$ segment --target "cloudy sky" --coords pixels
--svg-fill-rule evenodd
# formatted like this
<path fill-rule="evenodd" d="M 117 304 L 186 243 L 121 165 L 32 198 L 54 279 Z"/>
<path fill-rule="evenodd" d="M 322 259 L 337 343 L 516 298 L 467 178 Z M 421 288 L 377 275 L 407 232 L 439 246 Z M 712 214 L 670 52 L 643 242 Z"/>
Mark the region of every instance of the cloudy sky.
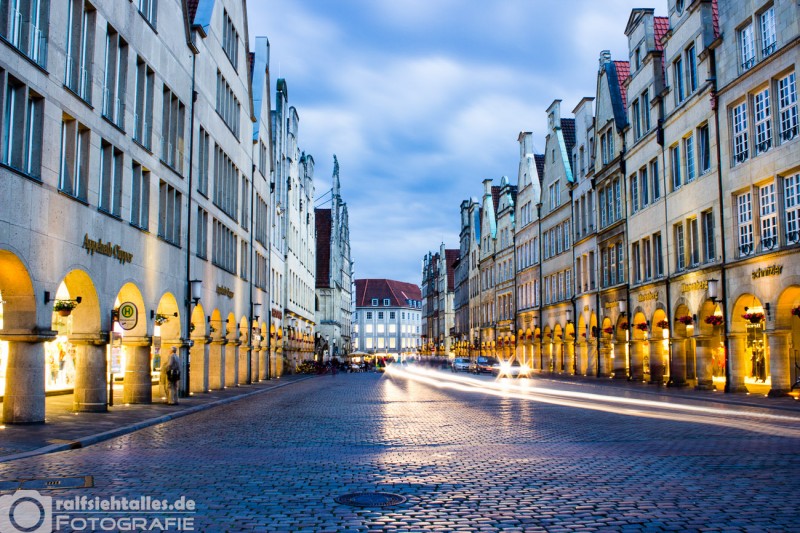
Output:
<path fill-rule="evenodd" d="M 562 113 L 569 113 L 583 96 L 594 96 L 599 52 L 609 48 L 614 59 L 627 60 L 627 39 L 623 33 L 632 7 L 655 7 L 657 15 L 666 15 L 667 0 L 249 0 L 250 40 L 261 34 L 270 38 L 272 83 L 282 76 L 287 82 L 290 102 L 300 115 L 299 145 L 316 160 L 316 196 L 329 191 L 334 153 L 339 158 L 342 193 L 349 209 L 351 242 L 356 278 L 390 278 L 420 284 L 422 256 L 444 242 L 448 248 L 458 248 L 460 201 L 482 193 L 482 179 L 509 176 L 515 183 L 519 155 L 518 132 L 533 131 L 537 151 L 544 147 L 545 110 L 555 98 L 563 100 Z"/>

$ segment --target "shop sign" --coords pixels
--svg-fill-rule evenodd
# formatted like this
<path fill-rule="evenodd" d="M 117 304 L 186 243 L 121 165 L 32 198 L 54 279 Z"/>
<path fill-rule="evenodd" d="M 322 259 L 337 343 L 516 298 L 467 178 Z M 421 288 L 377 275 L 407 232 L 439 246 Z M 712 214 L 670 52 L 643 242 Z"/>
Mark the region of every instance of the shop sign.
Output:
<path fill-rule="evenodd" d="M 703 290 L 707 290 L 708 286 L 708 280 L 701 280 L 695 282 L 689 283 L 685 283 L 681 285 L 681 292 L 683 293 L 696 291 Z"/>
<path fill-rule="evenodd" d="M 118 309 L 118 322 L 121 328 L 125 330 L 130 330 L 137 326 L 138 320 L 138 310 L 134 303 L 129 302 L 121 303 Z"/>
<path fill-rule="evenodd" d="M 85 248 L 88 254 L 93 255 L 96 253 L 117 259 L 121 264 L 130 263 L 132 262 L 133 254 L 122 249 L 120 245 L 116 245 L 111 242 L 103 243 L 102 239 L 95 240 L 89 239 L 87 232 L 84 237 L 82 247 Z"/>
<path fill-rule="evenodd" d="M 658 291 L 651 291 L 647 292 L 638 294 L 637 298 L 639 302 L 643 302 L 655 300 L 659 299 L 659 295 Z"/>
<path fill-rule="evenodd" d="M 282 319 L 283 314 L 282 313 L 280 310 L 272 309 L 271 313 L 272 317 L 278 319 Z"/>
<path fill-rule="evenodd" d="M 216 293 L 220 295 L 227 296 L 227 297 L 232 299 L 234 297 L 234 293 L 231 289 L 224 286 L 218 285 L 216 288 Z"/>
<path fill-rule="evenodd" d="M 764 268 L 759 268 L 752 272 L 752 279 L 756 279 L 764 277 L 780 275 L 782 273 L 783 265 L 774 265 Z"/>
<path fill-rule="evenodd" d="M 606 302 L 604 306 L 605 310 L 606 309 L 618 308 L 619 306 L 618 300 L 617 302 L 616 300 L 614 301 Z"/>

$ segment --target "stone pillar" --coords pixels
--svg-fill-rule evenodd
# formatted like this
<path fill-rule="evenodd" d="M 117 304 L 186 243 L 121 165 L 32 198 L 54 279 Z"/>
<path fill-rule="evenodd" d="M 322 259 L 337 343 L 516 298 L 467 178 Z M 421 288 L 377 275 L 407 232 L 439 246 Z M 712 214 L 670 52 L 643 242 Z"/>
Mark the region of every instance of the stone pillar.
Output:
<path fill-rule="evenodd" d="M 209 391 L 209 372 L 210 350 L 211 337 L 199 337 L 192 339 L 195 341 L 194 346 L 190 348 L 190 390 L 192 393 Z"/>
<path fill-rule="evenodd" d="M 663 339 L 651 339 L 649 343 L 650 379 L 649 383 L 659 385 L 663 384 L 666 366 L 665 356 L 663 348 Z"/>
<path fill-rule="evenodd" d="M 631 366 L 630 371 L 631 381 L 644 381 L 644 340 L 636 339 L 632 339 L 630 342 L 630 362 Z"/>
<path fill-rule="evenodd" d="M 224 347 L 227 341 L 224 339 L 215 339 L 211 341 L 210 345 L 208 363 L 208 390 L 218 390 L 223 388 L 224 384 Z"/>
<path fill-rule="evenodd" d="M 611 362 L 612 346 L 610 340 L 603 341 L 599 349 L 599 375 L 602 377 L 609 377 L 613 374 Z"/>
<path fill-rule="evenodd" d="M 148 337 L 127 337 L 123 339 L 126 357 L 126 363 L 124 371 L 123 390 L 123 404 L 152 404 L 152 390 L 151 361 L 150 357 L 152 339 Z"/>
<path fill-rule="evenodd" d="M 6 384 L 3 402 L 3 423 L 8 424 L 22 424 L 45 423 L 45 348 L 43 343 L 55 339 L 55 332 L 43 332 L 41 333 L 4 333 L 0 338 L 8 342 L 8 358 L 6 372 Z"/>
<path fill-rule="evenodd" d="M 791 370 L 789 353 L 790 339 L 790 331 L 777 330 L 767 332 L 767 339 L 769 350 L 769 374 L 771 377 L 771 388 L 768 394 L 771 397 L 777 397 L 786 396 L 791 390 Z"/>
<path fill-rule="evenodd" d="M 675 337 L 671 339 L 672 349 L 672 357 L 670 367 L 670 378 L 668 384 L 671 387 L 682 387 L 687 386 L 686 377 L 686 343 L 687 339 Z"/>
<path fill-rule="evenodd" d="M 69 341 L 75 348 L 76 355 L 75 360 L 75 368 L 76 372 L 73 399 L 73 410 L 77 412 L 106 412 L 108 408 L 108 387 L 107 342 L 108 334 L 99 334 L 91 335 L 71 335 Z"/>
<path fill-rule="evenodd" d="M 746 334 L 729 334 L 729 366 L 731 374 L 729 377 L 730 388 L 729 392 L 748 392 L 744 382 L 747 373 L 746 356 Z"/>
<path fill-rule="evenodd" d="M 596 376 L 598 368 L 598 356 L 597 343 L 596 339 L 592 338 L 585 342 L 585 374 L 588 376 Z"/>
<path fill-rule="evenodd" d="M 575 357 L 575 344 L 573 340 L 569 342 L 565 343 L 565 353 L 566 361 L 567 365 L 566 372 L 570 374 L 577 374 L 577 367 Z"/>
<path fill-rule="evenodd" d="M 237 340 L 230 340 L 224 348 L 224 355 L 223 359 L 224 365 L 223 383 L 225 387 L 231 387 L 236 386 L 239 382 L 239 369 L 240 365 L 239 361 L 239 357 L 241 341 Z"/>
<path fill-rule="evenodd" d="M 696 389 L 701 390 L 714 390 L 713 377 L 713 350 L 712 343 L 716 336 L 711 337 L 707 336 L 698 336 L 695 338 L 696 350 L 697 384 Z"/>
<path fill-rule="evenodd" d="M 628 379 L 628 373 L 625 349 L 627 343 L 623 342 L 613 342 L 613 343 L 614 351 L 613 349 L 614 357 L 612 365 L 613 367 L 613 375 L 614 379 Z"/>

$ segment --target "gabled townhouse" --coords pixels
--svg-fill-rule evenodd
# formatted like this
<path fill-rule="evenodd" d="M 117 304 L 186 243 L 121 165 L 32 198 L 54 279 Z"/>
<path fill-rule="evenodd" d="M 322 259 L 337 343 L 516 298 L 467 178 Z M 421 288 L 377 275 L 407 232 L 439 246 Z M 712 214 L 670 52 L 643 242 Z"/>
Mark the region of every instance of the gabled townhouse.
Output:
<path fill-rule="evenodd" d="M 478 296 L 479 308 L 479 340 L 481 348 L 481 355 L 496 355 L 497 338 L 496 333 L 497 312 L 496 305 L 496 293 L 495 289 L 496 281 L 495 255 L 497 251 L 498 230 L 497 225 L 497 210 L 499 201 L 500 187 L 492 186 L 492 180 L 487 178 L 483 182 L 484 190 L 481 204 L 480 217 L 480 245 L 478 257 L 478 266 L 480 283 Z"/>
<path fill-rule="evenodd" d="M 454 272 L 454 291 L 453 310 L 454 314 L 453 327 L 453 340 L 455 344 L 455 356 L 464 357 L 470 356 L 472 347 L 470 313 L 470 264 L 474 248 L 472 236 L 472 219 L 470 215 L 470 207 L 475 200 L 465 200 L 461 202 L 460 209 L 459 255 L 453 266 Z"/>
<path fill-rule="evenodd" d="M 570 194 L 571 198 L 574 236 L 573 252 L 575 275 L 575 288 L 574 309 L 576 326 L 575 335 L 576 364 L 575 373 L 585 375 L 597 375 L 598 347 L 598 316 L 597 253 L 597 200 L 594 185 L 594 124 L 593 97 L 584 97 L 573 110 L 576 140 L 572 152 L 573 183 Z"/>
<path fill-rule="evenodd" d="M 497 243 L 494 262 L 495 276 L 495 298 L 494 307 L 496 311 L 495 336 L 498 344 L 498 352 L 503 361 L 510 361 L 516 356 L 515 299 L 515 263 L 514 259 L 515 251 L 514 243 L 515 235 L 515 202 L 517 194 L 517 187 L 510 184 L 507 177 L 503 176 L 500 181 L 497 204 Z"/>

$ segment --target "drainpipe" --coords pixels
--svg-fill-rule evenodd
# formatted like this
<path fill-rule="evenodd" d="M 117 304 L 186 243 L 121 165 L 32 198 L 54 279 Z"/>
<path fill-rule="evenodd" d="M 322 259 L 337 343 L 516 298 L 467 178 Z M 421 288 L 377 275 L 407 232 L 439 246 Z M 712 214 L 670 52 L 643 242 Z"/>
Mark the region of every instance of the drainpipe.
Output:
<path fill-rule="evenodd" d="M 195 90 L 196 72 L 196 57 L 197 53 L 193 50 L 192 63 L 192 77 L 190 115 L 189 169 L 188 177 L 187 218 L 187 232 L 185 276 L 185 300 L 186 310 L 185 331 L 189 338 L 191 334 L 191 316 L 192 312 L 191 291 L 191 255 L 192 203 L 193 181 L 193 149 L 194 141 L 195 103 L 197 99 L 197 94 Z M 180 395 L 187 398 L 190 394 L 190 356 L 187 350 L 186 356 L 183 361 L 183 366 Z M 195 35 L 192 34 L 192 41 Z"/>

